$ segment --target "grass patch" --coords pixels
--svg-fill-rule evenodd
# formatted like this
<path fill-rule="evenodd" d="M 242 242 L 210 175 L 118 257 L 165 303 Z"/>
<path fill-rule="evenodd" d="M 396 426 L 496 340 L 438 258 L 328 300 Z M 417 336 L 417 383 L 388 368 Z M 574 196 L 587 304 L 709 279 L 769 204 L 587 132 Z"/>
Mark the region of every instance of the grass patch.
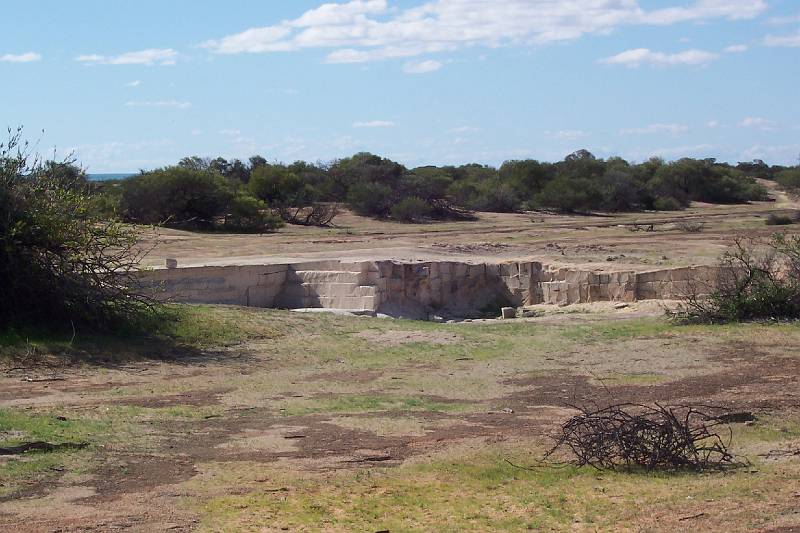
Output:
<path fill-rule="evenodd" d="M 113 428 L 110 419 L 96 420 L 68 417 L 62 420 L 54 413 L 33 413 L 20 410 L 0 409 L 0 447 L 10 447 L 31 442 L 46 442 L 52 444 L 94 445 L 107 439 Z M 10 496 L 33 484 L 39 483 L 59 476 L 68 467 L 73 471 L 79 470 L 81 465 L 91 454 L 90 450 L 81 451 L 77 448 L 64 447 L 54 451 L 33 451 L 10 458 L 4 462 L 0 462 L 0 497 Z"/>
<path fill-rule="evenodd" d="M 139 358 L 173 358 L 179 356 L 202 355 L 203 350 L 222 348 L 256 340 L 281 338 L 292 324 L 292 317 L 277 311 L 219 306 L 169 305 L 151 321 L 109 334 L 94 334 L 81 331 L 49 330 L 45 328 L 10 328 L 0 329 L 0 358 L 33 364 L 54 358 L 66 358 L 72 362 L 107 363 Z"/>
<path fill-rule="evenodd" d="M 758 476 L 746 471 L 712 475 L 597 472 L 588 468 L 539 468 L 532 470 L 515 469 L 504 460 L 509 456 L 515 463 L 528 464 L 536 460 L 532 455 L 513 451 L 462 455 L 455 459 L 441 459 L 389 469 L 374 469 L 325 475 L 324 480 L 312 474 L 269 471 L 270 487 L 285 487 L 285 492 L 263 492 L 255 484 L 247 494 L 209 498 L 200 508 L 204 516 L 200 529 L 206 531 L 257 531 L 265 527 L 341 531 L 433 531 L 616 530 L 622 526 L 633 529 L 679 529 L 681 517 L 704 513 L 693 524 L 701 530 L 741 530 L 765 525 L 763 510 L 772 502 L 789 502 L 798 476 L 797 468 L 774 470 L 766 466 Z M 220 464 L 205 476 L 217 475 L 234 465 Z M 237 487 L 248 486 L 246 480 L 238 479 Z M 655 510 L 661 521 L 653 522 Z"/>
<path fill-rule="evenodd" d="M 674 326 L 663 319 L 635 319 L 624 321 L 565 327 L 561 328 L 562 336 L 569 341 L 579 343 L 588 343 L 605 342 L 626 339 L 660 336 L 674 331 Z"/>

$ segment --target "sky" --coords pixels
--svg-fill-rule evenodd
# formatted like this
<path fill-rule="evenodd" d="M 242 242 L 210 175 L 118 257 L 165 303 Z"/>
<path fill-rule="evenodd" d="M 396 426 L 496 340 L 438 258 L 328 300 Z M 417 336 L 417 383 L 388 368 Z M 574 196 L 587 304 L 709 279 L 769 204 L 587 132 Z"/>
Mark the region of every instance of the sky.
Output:
<path fill-rule="evenodd" d="M 24 134 L 45 156 L 73 154 L 90 173 L 129 172 L 171 164 L 188 155 L 246 158 L 257 153 L 272 161 L 327 161 L 367 150 L 412 166 L 478 163 L 497 165 L 508 159 L 558 160 L 582 147 L 600 157 L 621 156 L 638 162 L 648 158 L 711 157 L 730 162 L 762 159 L 772 164 L 797 164 L 800 150 L 800 0 L 358 0 L 324 3 L 317 0 L 145 0 L 110 2 L 106 0 L 4 0 L 0 21 L 0 127 L 24 126 Z"/>

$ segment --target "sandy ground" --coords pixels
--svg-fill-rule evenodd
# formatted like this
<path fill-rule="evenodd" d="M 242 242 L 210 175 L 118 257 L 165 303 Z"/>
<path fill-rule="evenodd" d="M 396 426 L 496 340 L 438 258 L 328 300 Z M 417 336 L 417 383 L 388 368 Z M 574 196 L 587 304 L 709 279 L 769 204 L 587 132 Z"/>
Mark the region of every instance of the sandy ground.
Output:
<path fill-rule="evenodd" d="M 422 261 L 449 260 L 472 262 L 497 262 L 515 260 L 534 260 L 553 265 L 567 265 L 606 270 L 639 270 L 712 263 L 726 248 L 735 234 L 767 238 L 776 228 L 765 226 L 765 219 L 771 213 L 794 213 L 799 206 L 783 192 L 775 190 L 773 184 L 764 182 L 771 190 L 773 201 L 734 206 L 696 204 L 682 212 L 654 212 L 583 216 L 566 216 L 534 212 L 518 214 L 477 213 L 478 220 L 425 224 L 401 224 L 362 218 L 344 210 L 335 220 L 335 228 L 315 228 L 289 226 L 269 235 L 237 235 L 203 234 L 175 230 L 161 229 L 147 236 L 146 246 L 154 248 L 143 264 L 154 267 L 163 267 L 165 258 L 176 258 L 181 266 L 282 263 L 321 259 Z M 687 233 L 678 226 L 687 221 L 704 223 L 702 233 Z"/>

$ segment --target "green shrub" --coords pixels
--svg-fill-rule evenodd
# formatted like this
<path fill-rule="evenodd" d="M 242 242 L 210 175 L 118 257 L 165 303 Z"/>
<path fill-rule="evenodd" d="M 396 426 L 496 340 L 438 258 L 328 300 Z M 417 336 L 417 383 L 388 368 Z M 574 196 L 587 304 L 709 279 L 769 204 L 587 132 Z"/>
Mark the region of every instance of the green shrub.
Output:
<path fill-rule="evenodd" d="M 283 226 L 283 220 L 270 211 L 265 203 L 251 196 L 238 194 L 231 202 L 223 224 L 224 229 L 232 232 L 253 233 L 262 233 L 272 231 Z"/>
<path fill-rule="evenodd" d="M 712 287 L 691 286 L 676 315 L 692 322 L 730 322 L 760 319 L 800 319 L 800 236 L 787 237 L 781 234 L 775 234 L 769 243 L 763 244 L 737 238 L 732 249 L 725 253 L 720 261 L 717 279 Z"/>
<path fill-rule="evenodd" d="M 800 167 L 780 171 L 776 177 L 776 182 L 786 189 L 793 191 L 800 189 Z"/>
<path fill-rule="evenodd" d="M 681 210 L 685 207 L 680 201 L 673 197 L 665 197 L 661 196 L 656 198 L 653 203 L 653 208 L 658 211 L 676 211 Z"/>
<path fill-rule="evenodd" d="M 172 227 L 212 228 L 218 218 L 225 215 L 235 195 L 226 179 L 214 171 L 177 166 L 164 168 L 141 174 L 124 181 L 122 187 L 121 209 L 125 220 L 136 223 L 151 224 L 161 224 Z"/>
<path fill-rule="evenodd" d="M 788 215 L 783 214 L 771 213 L 767 218 L 766 225 L 771 226 L 775 226 L 790 225 L 795 223 L 796 219 Z"/>
<path fill-rule="evenodd" d="M 388 186 L 383 184 L 372 182 L 366 183 L 358 183 L 350 187 L 347 198 L 348 204 L 353 211 L 361 215 L 378 217 L 382 218 L 388 216 L 395 201 L 393 190 Z"/>
<path fill-rule="evenodd" d="M 418 222 L 427 218 L 431 215 L 432 209 L 430 205 L 420 198 L 414 197 L 410 197 L 402 200 L 396 204 L 391 209 L 391 215 L 393 219 L 404 222 Z"/>
<path fill-rule="evenodd" d="M 90 189 L 78 175 L 63 172 L 63 164 L 39 164 L 37 158 L 27 152 L 26 146 L 19 144 L 20 132 L 16 131 L 7 143 L 0 143 L 0 325 L 43 326 L 68 329 L 85 326 L 95 329 L 106 329 L 132 323 L 158 308 L 151 299 L 139 293 L 136 273 L 142 254 L 137 252 L 138 232 L 126 225 L 102 219 L 93 209 Z"/>

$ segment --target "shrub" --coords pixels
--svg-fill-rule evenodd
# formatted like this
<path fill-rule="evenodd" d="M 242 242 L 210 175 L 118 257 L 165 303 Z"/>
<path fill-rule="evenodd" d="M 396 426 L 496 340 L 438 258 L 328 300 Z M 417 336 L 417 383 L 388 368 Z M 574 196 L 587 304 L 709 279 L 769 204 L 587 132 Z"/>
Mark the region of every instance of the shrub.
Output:
<path fill-rule="evenodd" d="M 777 233 L 768 243 L 762 244 L 737 238 L 732 249 L 725 253 L 719 262 L 717 279 L 712 287 L 690 286 L 676 314 L 678 318 L 692 322 L 730 322 L 759 319 L 791 319 L 800 318 L 800 236 L 787 237 Z"/>
<path fill-rule="evenodd" d="M 298 176 L 290 171 L 286 167 L 279 165 L 264 165 L 258 167 L 251 172 L 250 179 L 248 186 L 250 191 L 253 196 L 270 204 L 283 205 L 290 204 L 292 197 L 296 195 L 304 186 Z"/>
<path fill-rule="evenodd" d="M 282 220 L 271 212 L 265 203 L 251 196 L 240 194 L 235 197 L 231 202 L 223 224 L 225 230 L 247 233 L 262 233 L 274 230 L 284 225 Z"/>
<path fill-rule="evenodd" d="M 432 209 L 430 205 L 420 198 L 414 197 L 410 197 L 402 200 L 396 204 L 391 208 L 391 216 L 396 220 L 406 222 L 418 222 L 430 216 Z"/>
<path fill-rule="evenodd" d="M 793 191 L 800 189 L 800 167 L 780 171 L 776 176 L 776 180 L 783 188 Z"/>
<path fill-rule="evenodd" d="M 394 195 L 392 189 L 388 186 L 383 184 L 371 182 L 365 183 L 357 183 L 350 188 L 347 197 L 348 203 L 352 210 L 358 214 L 366 216 L 385 217 L 390 213 L 394 200 Z"/>
<path fill-rule="evenodd" d="M 681 231 L 685 233 L 701 233 L 705 229 L 705 225 L 703 222 L 693 221 L 684 221 L 677 223 L 677 228 Z"/>
<path fill-rule="evenodd" d="M 127 221 L 146 224 L 161 224 L 172 227 L 211 228 L 218 218 L 225 215 L 235 195 L 226 179 L 214 171 L 193 169 L 186 166 L 164 168 L 141 174 L 124 181 L 122 187 L 121 211 Z"/>
<path fill-rule="evenodd" d="M 40 163 L 19 142 L 20 135 L 18 131 L 11 134 L 8 143 L 0 143 L 0 324 L 88 327 L 103 329 L 129 324 L 158 308 L 151 299 L 137 292 L 136 270 L 144 252 L 137 251 L 139 234 L 129 226 L 101 219 L 91 207 L 92 199 L 89 190 L 78 177 L 70 178 L 63 173 L 52 170 L 64 168 Z"/>
<path fill-rule="evenodd" d="M 658 211 L 675 211 L 682 210 L 685 206 L 677 199 L 673 197 L 665 196 L 658 196 L 653 202 L 653 208 Z"/>
<path fill-rule="evenodd" d="M 767 218 L 766 225 L 771 226 L 775 226 L 790 225 L 795 223 L 796 219 L 788 215 L 783 214 L 771 213 Z"/>

